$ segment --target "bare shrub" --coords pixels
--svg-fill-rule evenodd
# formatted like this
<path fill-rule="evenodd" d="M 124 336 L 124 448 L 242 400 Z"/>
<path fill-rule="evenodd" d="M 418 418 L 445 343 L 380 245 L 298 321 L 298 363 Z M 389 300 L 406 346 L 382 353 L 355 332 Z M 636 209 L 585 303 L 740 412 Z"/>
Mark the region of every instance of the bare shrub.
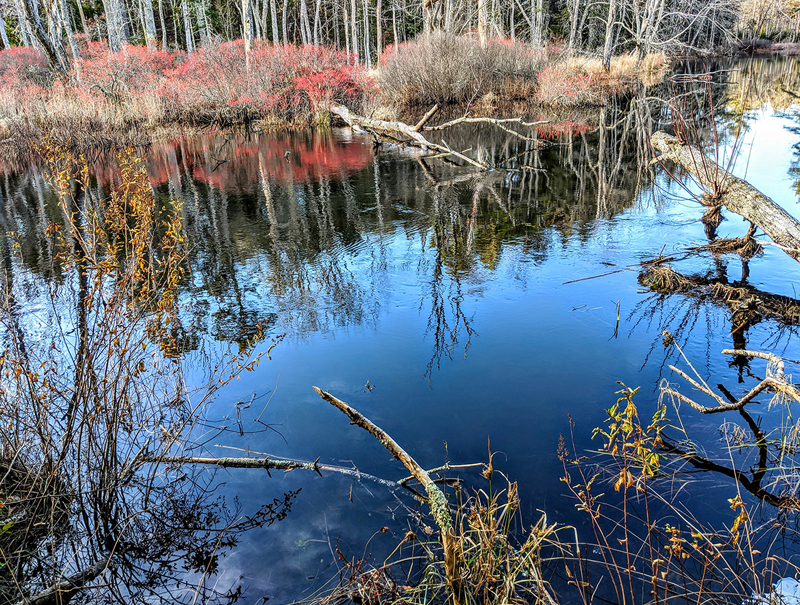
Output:
<path fill-rule="evenodd" d="M 532 93 L 536 84 L 535 78 L 542 65 L 541 57 L 525 44 L 508 40 L 492 40 L 486 48 L 481 48 L 477 40 L 440 31 L 418 37 L 412 42 L 388 47 L 380 59 L 383 65 L 380 77 L 380 88 L 385 104 L 427 104 L 441 102 L 466 102 L 491 92 L 504 97 L 515 98 L 525 97 Z"/>

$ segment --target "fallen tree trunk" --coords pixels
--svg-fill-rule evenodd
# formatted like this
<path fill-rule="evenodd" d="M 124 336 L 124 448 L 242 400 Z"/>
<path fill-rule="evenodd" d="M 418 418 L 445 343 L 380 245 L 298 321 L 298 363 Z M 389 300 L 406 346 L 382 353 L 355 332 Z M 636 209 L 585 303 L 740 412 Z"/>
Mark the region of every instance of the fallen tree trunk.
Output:
<path fill-rule="evenodd" d="M 662 154 L 656 160 L 660 162 L 668 159 L 680 165 L 696 177 L 701 185 L 717 200 L 729 210 L 740 215 L 758 227 L 794 260 L 800 261 L 800 223 L 771 199 L 742 179 L 734 176 L 708 157 L 700 150 L 684 143 L 672 135 L 659 131 L 651 136 L 651 145 Z"/>
<path fill-rule="evenodd" d="M 435 150 L 447 155 L 452 155 L 471 165 L 476 167 L 483 171 L 493 170 L 495 167 L 484 162 L 480 162 L 450 148 L 444 140 L 441 144 L 434 143 L 423 136 L 420 131 L 442 130 L 460 123 L 488 123 L 493 124 L 504 131 L 523 140 L 540 143 L 538 139 L 528 137 L 507 127 L 506 123 L 518 123 L 525 126 L 532 126 L 546 122 L 524 122 L 519 118 L 502 119 L 488 118 L 460 118 L 435 127 L 425 127 L 426 122 L 436 113 L 438 105 L 432 109 L 414 126 L 398 121 L 386 121 L 353 114 L 349 109 L 341 105 L 329 105 L 330 112 L 337 116 L 355 130 L 368 131 L 395 141 L 399 141 L 419 147 L 425 151 Z"/>

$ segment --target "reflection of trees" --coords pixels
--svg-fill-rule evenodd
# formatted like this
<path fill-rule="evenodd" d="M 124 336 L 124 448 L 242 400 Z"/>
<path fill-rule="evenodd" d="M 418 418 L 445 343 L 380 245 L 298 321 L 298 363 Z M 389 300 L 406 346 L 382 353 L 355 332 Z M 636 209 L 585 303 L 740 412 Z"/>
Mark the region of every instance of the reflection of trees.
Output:
<path fill-rule="evenodd" d="M 2 375 L 0 445 L 0 602 L 68 602 L 85 584 L 95 588 L 101 575 L 102 590 L 90 595 L 92 601 L 113 603 L 147 602 L 236 601 L 242 588 L 215 585 L 220 558 L 235 546 L 243 532 L 284 518 L 296 494 L 290 493 L 245 516 L 236 504 L 213 498 L 212 478 L 191 472 L 177 472 L 140 463 L 146 454 L 192 449 L 191 432 L 215 390 L 249 363 L 245 357 L 230 356 L 217 361 L 206 386 L 187 386 L 170 335 L 178 315 L 172 301 L 180 277 L 179 226 L 170 213 L 156 207 L 138 164 L 122 155 L 123 184 L 110 188 L 110 198 L 102 198 L 67 158 L 53 158 L 51 177 L 58 183 L 58 221 L 43 214 L 32 224 L 22 222 L 27 215 L 6 203 L 3 218 L 26 228 L 13 236 L 14 249 L 2 255 L 3 290 L 0 299 L 0 371 Z M 39 265 L 25 257 L 30 251 L 15 244 L 39 226 L 59 264 L 59 280 L 28 274 Z M 19 313 L 19 300 L 35 313 Z M 55 586 L 61 593 L 39 598 Z"/>
<path fill-rule="evenodd" d="M 400 234 L 421 246 L 420 282 L 427 284 L 422 305 L 430 314 L 428 329 L 434 340 L 434 361 L 452 353 L 455 342 L 472 334 L 465 294 L 499 267 L 507 250 L 544 261 L 554 237 L 589 239 L 594 219 L 612 216 L 631 205 L 643 181 L 642 162 L 650 122 L 658 117 L 662 104 L 642 94 L 630 101 L 616 101 L 591 118 L 584 115 L 549 116 L 539 136 L 561 143 L 547 148 L 494 129 L 472 124 L 447 131 L 447 143 L 457 149 L 473 148 L 476 157 L 491 164 L 502 164 L 510 170 L 474 175 L 455 164 L 432 159 L 412 159 L 395 150 L 380 151 L 375 163 L 370 145 L 307 134 L 203 136 L 155 144 L 147 169 L 158 198 L 166 205 L 173 196 L 181 197 L 187 243 L 191 244 L 190 274 L 184 285 L 184 348 L 197 347 L 204 336 L 243 343 L 261 326 L 271 325 L 298 337 L 342 325 L 373 324 L 393 287 L 390 277 L 396 258 L 390 248 Z M 4 194 L 23 207 L 15 212 L 34 230 L 35 213 L 22 213 L 33 192 L 22 176 Z M 120 176 L 112 162 L 94 166 L 96 198 L 101 199 Z M 47 255 L 34 238 L 25 257 L 32 266 Z"/>

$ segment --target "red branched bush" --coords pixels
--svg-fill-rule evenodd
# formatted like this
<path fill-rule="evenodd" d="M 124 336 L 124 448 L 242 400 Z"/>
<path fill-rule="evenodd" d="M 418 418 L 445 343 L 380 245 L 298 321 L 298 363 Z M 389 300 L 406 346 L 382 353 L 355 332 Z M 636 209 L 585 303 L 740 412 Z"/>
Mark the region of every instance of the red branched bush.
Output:
<path fill-rule="evenodd" d="M 345 54 L 326 47 L 275 45 L 258 41 L 251 48 L 248 66 L 242 40 L 204 47 L 190 55 L 180 52 L 172 54 L 144 46 L 125 45 L 120 52 L 112 53 L 105 42 L 89 42 L 79 37 L 79 58 L 75 60 L 69 78 L 53 82 L 49 79 L 46 59 L 40 51 L 28 48 L 15 48 L 0 52 L 0 119 L 20 115 L 36 116 L 43 125 L 53 119 L 92 124 L 95 129 L 98 121 L 119 126 L 141 120 L 151 123 L 183 122 L 232 124 L 265 118 L 276 118 L 284 121 L 307 122 L 328 103 L 346 103 L 356 109 L 374 86 L 364 68 L 348 65 Z M 31 99 L 38 101 L 35 111 L 31 111 Z"/>
<path fill-rule="evenodd" d="M 348 65 L 345 54 L 325 47 L 278 45 L 257 42 L 251 49 L 248 68 L 245 61 L 243 41 L 236 41 L 202 49 L 189 56 L 187 61 L 170 72 L 160 91 L 166 103 L 166 109 L 172 119 L 188 119 L 196 121 L 239 122 L 269 116 L 287 120 L 307 120 L 326 103 L 334 102 L 359 105 L 372 86 L 371 81 L 362 68 Z"/>
<path fill-rule="evenodd" d="M 118 101 L 129 95 L 157 90 L 165 78 L 165 73 L 173 67 L 174 57 L 166 52 L 145 46 L 126 45 L 117 53 L 111 52 L 106 42 L 90 42 L 82 44 L 80 50 L 80 57 L 75 63 L 74 70 L 78 80 L 78 86 L 85 89 L 94 89 L 100 94 Z"/>
<path fill-rule="evenodd" d="M 11 117 L 24 110 L 35 101 L 44 97 L 51 83 L 47 60 L 43 52 L 38 49 L 27 47 L 14 47 L 0 51 L 0 118 Z"/>

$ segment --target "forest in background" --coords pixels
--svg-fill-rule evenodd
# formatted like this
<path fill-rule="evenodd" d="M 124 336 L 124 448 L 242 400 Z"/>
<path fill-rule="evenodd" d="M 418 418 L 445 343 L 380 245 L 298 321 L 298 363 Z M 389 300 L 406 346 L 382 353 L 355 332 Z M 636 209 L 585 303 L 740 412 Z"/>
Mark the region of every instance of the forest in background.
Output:
<path fill-rule="evenodd" d="M 387 45 L 405 43 L 424 30 L 439 29 L 456 34 L 475 32 L 484 47 L 490 38 L 521 40 L 537 48 L 549 41 L 557 41 L 571 51 L 601 52 L 606 65 L 611 54 L 636 50 L 641 57 L 649 52 L 686 53 L 709 51 L 754 38 L 796 41 L 800 24 L 800 3 L 796 0 L 747 0 L 730 2 L 726 0 L 520 0 L 304 0 L 97 0 L 90 2 L 71 0 L 4 0 L 0 5 L 0 34 L 4 48 L 31 46 L 43 49 L 51 66 L 64 75 L 83 52 L 81 44 L 104 41 L 112 52 L 120 51 L 128 44 L 190 53 L 209 43 L 243 39 L 247 50 L 256 39 L 279 43 L 330 46 L 347 52 L 350 60 L 368 67 L 379 67 L 378 59 Z"/>

